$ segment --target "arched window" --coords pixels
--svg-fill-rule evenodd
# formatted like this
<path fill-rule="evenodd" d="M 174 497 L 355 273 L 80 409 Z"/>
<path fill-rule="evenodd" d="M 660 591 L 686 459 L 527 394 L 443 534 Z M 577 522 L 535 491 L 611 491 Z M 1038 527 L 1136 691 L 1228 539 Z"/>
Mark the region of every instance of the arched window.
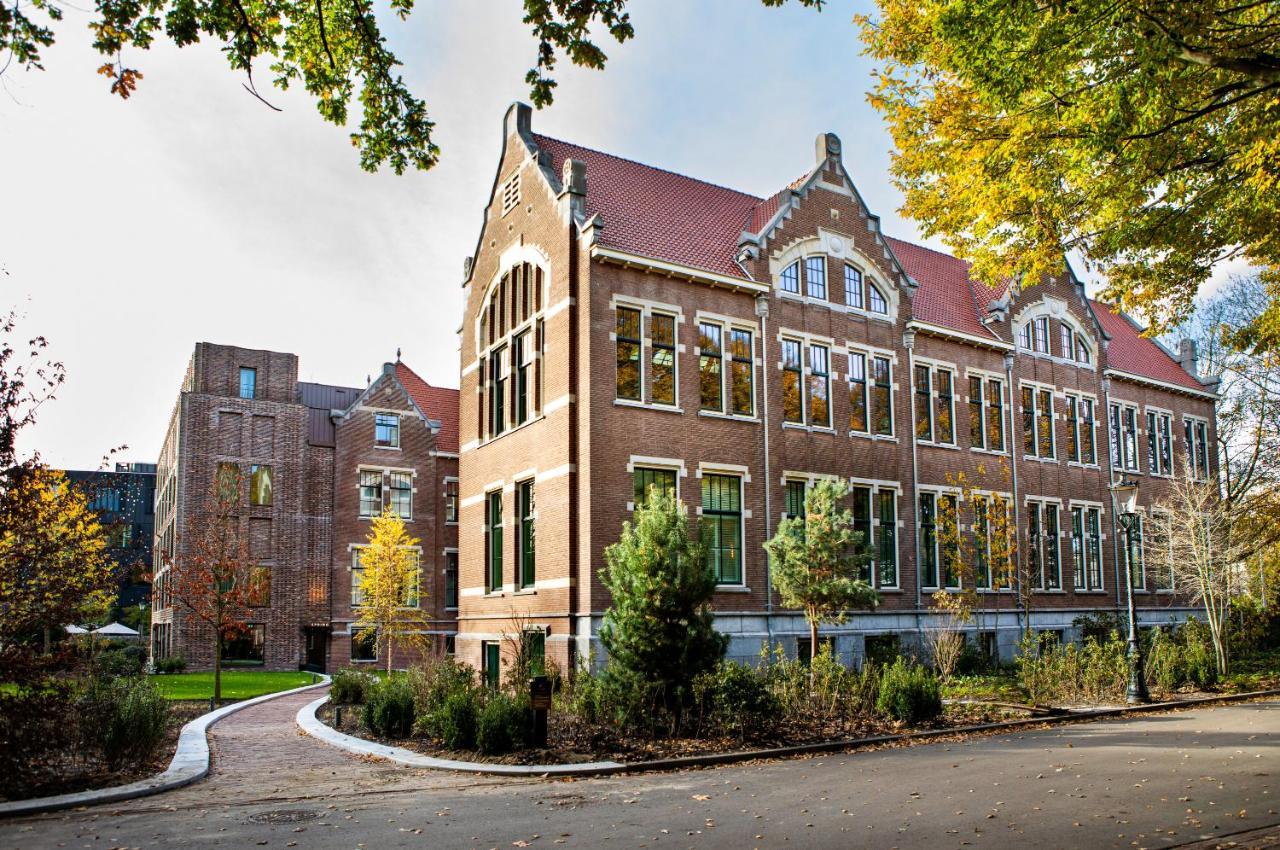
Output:
<path fill-rule="evenodd" d="M 1082 335 L 1077 334 L 1075 337 L 1075 361 L 1084 364 L 1090 364 L 1092 361 L 1091 353 L 1087 343 Z"/>
<path fill-rule="evenodd" d="M 542 354 L 545 347 L 545 334 L 542 318 L 545 277 L 542 268 L 528 261 L 514 264 L 492 286 L 480 316 L 478 341 L 481 352 L 478 368 L 482 390 L 480 430 L 486 437 L 493 438 L 532 419 L 543 405 L 541 372 Z"/>
<path fill-rule="evenodd" d="M 873 283 L 868 285 L 868 297 L 869 308 L 872 313 L 883 315 L 888 315 L 888 301 L 876 284 Z"/>

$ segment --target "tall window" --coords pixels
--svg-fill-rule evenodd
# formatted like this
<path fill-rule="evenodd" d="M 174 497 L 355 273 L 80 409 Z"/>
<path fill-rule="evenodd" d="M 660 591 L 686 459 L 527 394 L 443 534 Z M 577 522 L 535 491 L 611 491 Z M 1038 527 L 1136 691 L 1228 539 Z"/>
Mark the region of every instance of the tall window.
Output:
<path fill-rule="evenodd" d="M 1055 457 L 1052 401 L 1053 397 L 1052 390 L 1022 386 L 1022 412 L 1024 435 L 1024 451 L 1026 455 L 1047 458 Z"/>
<path fill-rule="evenodd" d="M 724 411 L 723 389 L 723 363 L 722 328 L 718 325 L 704 322 L 699 324 L 699 357 L 701 410 Z"/>
<path fill-rule="evenodd" d="M 250 468 L 250 504 L 257 506 L 271 506 L 273 499 L 273 486 L 272 469 L 271 465 L 253 464 Z"/>
<path fill-rule="evenodd" d="M 407 584 L 404 590 L 401 602 L 403 607 L 412 608 L 418 608 L 420 603 L 421 582 L 420 561 L 420 555 L 416 552 L 412 552 L 412 559 L 413 563 Z"/>
<path fill-rule="evenodd" d="M 787 518 L 794 519 L 803 518 L 806 514 L 806 506 L 807 484 L 804 480 L 786 480 L 784 491 L 784 512 Z"/>
<path fill-rule="evenodd" d="M 1073 567 L 1073 585 L 1076 590 L 1102 590 L 1101 558 L 1100 509 L 1095 507 L 1073 506 L 1071 510 L 1071 535 Z"/>
<path fill-rule="evenodd" d="M 1067 416 L 1066 443 L 1067 459 L 1074 462 L 1080 462 L 1079 421 L 1079 398 L 1072 395 L 1066 395 Z"/>
<path fill-rule="evenodd" d="M 445 556 L 445 580 L 444 603 L 446 609 L 458 609 L 458 551 L 446 551 Z"/>
<path fill-rule="evenodd" d="M 936 496 L 931 493 L 921 493 L 919 497 L 919 537 L 920 583 L 922 587 L 937 588 L 939 579 L 937 557 Z"/>
<path fill-rule="evenodd" d="M 806 290 L 809 297 L 823 300 L 827 300 L 826 267 L 826 256 L 812 256 L 805 259 Z"/>
<path fill-rule="evenodd" d="M 872 489 L 867 487 L 853 487 L 850 492 L 852 503 L 853 530 L 861 535 L 860 546 L 868 551 L 872 551 L 873 538 L 872 531 Z M 870 584 L 874 583 L 873 566 L 869 560 L 865 565 L 861 567 L 860 577 Z"/>
<path fill-rule="evenodd" d="M 702 503 L 703 531 L 707 547 L 708 567 L 719 584 L 741 584 L 743 580 L 741 559 L 742 535 L 741 479 L 736 476 L 713 474 L 704 474 L 702 481 Z"/>
<path fill-rule="evenodd" d="M 1086 556 L 1085 521 L 1085 508 L 1078 506 L 1074 506 L 1070 508 L 1071 524 L 1071 543 L 1073 574 L 1073 587 L 1078 590 L 1086 589 Z"/>
<path fill-rule="evenodd" d="M 641 353 L 641 310 L 619 307 L 616 311 L 616 357 L 617 365 L 616 388 L 617 399 L 641 401 L 640 357 Z"/>
<path fill-rule="evenodd" d="M 970 375 L 968 381 L 969 385 L 968 402 L 970 439 L 971 447 L 978 448 L 985 448 L 986 432 L 984 425 L 984 411 L 983 382 L 981 377 Z"/>
<path fill-rule="evenodd" d="M 389 477 L 389 493 L 390 507 L 397 515 L 406 520 L 412 520 L 412 505 L 413 483 L 412 473 L 406 472 L 390 472 Z"/>
<path fill-rule="evenodd" d="M 878 287 L 873 283 L 868 285 L 868 290 L 869 306 L 870 312 L 881 315 L 888 315 L 888 303 L 886 298 Z"/>
<path fill-rule="evenodd" d="M 729 388 L 730 412 L 736 415 L 749 416 L 754 414 L 753 387 L 753 340 L 751 331 L 737 328 L 729 330 L 731 363 L 729 378 Z"/>
<path fill-rule="evenodd" d="M 372 517 L 381 514 L 383 507 L 383 475 L 381 471 L 375 470 L 361 470 L 359 486 L 360 504 L 360 517 Z"/>
<path fill-rule="evenodd" d="M 1130 576 L 1132 587 L 1139 590 L 1145 589 L 1145 566 L 1143 548 L 1143 524 L 1141 515 L 1134 515 L 1133 524 L 1129 532 L 1131 539 L 1127 539 L 1124 530 L 1119 530 L 1122 556 L 1121 560 Z"/>
<path fill-rule="evenodd" d="M 1095 403 L 1093 399 L 1081 397 L 1079 401 L 1079 415 L 1080 419 L 1079 434 L 1080 456 L 1081 462 L 1087 464 L 1093 464 L 1097 463 L 1095 436 L 1096 432 L 1095 409 Z"/>
<path fill-rule="evenodd" d="M 517 486 L 517 506 L 519 522 L 519 562 L 518 567 L 520 588 L 529 588 L 534 586 L 536 578 L 535 541 L 535 514 L 534 481 L 520 482 Z"/>
<path fill-rule="evenodd" d="M 893 434 L 892 383 L 891 363 L 888 357 L 874 356 L 872 360 L 873 378 L 871 413 L 873 432 L 878 435 L 889 436 Z"/>
<path fill-rule="evenodd" d="M 868 394 L 866 370 L 866 354 L 850 352 L 848 356 L 848 370 L 850 413 L 849 427 L 851 431 L 865 433 L 869 431 L 868 412 Z"/>
<path fill-rule="evenodd" d="M 241 470 L 239 464 L 232 462 L 218 462 L 216 472 L 216 488 L 219 499 L 231 505 L 239 505 L 241 497 Z"/>
<path fill-rule="evenodd" d="M 1065 322 L 1059 323 L 1061 356 L 1066 359 L 1075 360 L 1074 334 L 1071 326 Z"/>
<path fill-rule="evenodd" d="M 1039 353 L 1050 354 L 1049 339 L 1049 317 L 1039 317 L 1027 321 L 1021 328 L 1019 332 L 1019 344 L 1021 348 Z"/>
<path fill-rule="evenodd" d="M 488 592 L 497 592 L 502 589 L 503 579 L 503 540 L 502 495 L 501 491 L 495 491 L 487 494 L 486 499 L 486 588 Z"/>
<path fill-rule="evenodd" d="M 271 594 L 272 576 L 271 567 L 266 565 L 254 565 L 250 570 L 248 590 L 246 604 L 251 607 L 271 607 Z"/>
<path fill-rule="evenodd" d="M 1160 474 L 1159 460 L 1157 414 L 1153 411 L 1148 410 L 1145 417 L 1146 421 L 1146 454 L 1147 470 L 1149 474 Z"/>
<path fill-rule="evenodd" d="M 379 447 L 397 448 L 400 444 L 400 418 L 398 414 L 384 413 L 376 413 L 375 418 L 375 445 Z"/>
<path fill-rule="evenodd" d="M 864 309 L 863 277 L 860 271 L 854 267 L 846 263 L 844 269 L 845 306 L 859 309 Z"/>
<path fill-rule="evenodd" d="M 1207 424 L 1204 420 L 1184 418 L 1184 422 L 1187 456 L 1187 467 L 1191 475 L 1201 480 L 1208 480 L 1209 470 L 1208 439 Z"/>
<path fill-rule="evenodd" d="M 877 519 L 877 536 L 876 563 L 879 587 L 898 587 L 896 532 L 897 528 L 896 513 L 896 492 L 888 489 L 878 490 Z"/>
<path fill-rule="evenodd" d="M 954 497 L 949 495 L 940 495 L 937 500 L 938 555 L 945 585 L 947 589 L 957 589 L 962 585 L 959 570 L 959 540 L 957 503 Z"/>
<path fill-rule="evenodd" d="M 947 444 L 955 444 L 955 433 L 953 417 L 953 373 L 947 369 L 918 363 L 915 367 L 915 403 L 917 435 L 921 440 Z"/>
<path fill-rule="evenodd" d="M 351 640 L 350 656 L 352 662 L 376 662 L 378 645 L 376 628 L 351 628 Z"/>
<path fill-rule="evenodd" d="M 647 502 L 650 491 L 656 490 L 666 495 L 674 496 L 676 492 L 676 473 L 675 469 L 635 467 L 633 471 L 633 503 L 637 508 Z"/>
<path fill-rule="evenodd" d="M 364 567 L 362 559 L 363 546 L 352 550 L 351 587 L 351 604 L 352 608 L 362 605 L 364 601 L 363 581 Z"/>
<path fill-rule="evenodd" d="M 674 405 L 676 401 L 675 380 L 675 317 L 667 314 L 653 313 L 650 318 L 650 330 L 652 343 L 650 385 L 650 400 L 656 404 Z"/>
<path fill-rule="evenodd" d="M 1028 506 L 1029 526 L 1029 562 L 1038 585 L 1041 589 L 1054 590 L 1061 589 L 1061 566 L 1060 559 L 1058 506 L 1053 503 L 1029 502 Z"/>
<path fill-rule="evenodd" d="M 1112 402 L 1110 412 L 1111 425 L 1110 432 L 1111 462 L 1115 468 L 1136 472 L 1139 468 L 1136 427 L 1137 412 L 1135 407 Z"/>
<path fill-rule="evenodd" d="M 448 478 L 444 480 L 445 510 L 445 519 L 446 523 L 458 523 L 459 494 L 459 483 L 457 479 L 452 478 Z"/>
<path fill-rule="evenodd" d="M 809 369 L 807 399 L 809 424 L 820 427 L 831 427 L 829 357 L 829 348 L 821 345 L 809 345 Z"/>
<path fill-rule="evenodd" d="M 986 408 L 987 448 L 993 451 L 1005 451 L 1005 427 L 1003 397 L 1003 381 L 991 378 L 985 378 L 986 392 Z"/>
<path fill-rule="evenodd" d="M 242 367 L 239 370 L 239 397 L 243 399 L 252 399 L 256 398 L 256 368 Z"/>
<path fill-rule="evenodd" d="M 506 396 L 506 351 L 504 347 L 494 351 L 490 357 L 490 383 L 489 387 L 490 427 L 490 436 L 497 436 L 505 432 L 506 424 L 505 402 Z"/>
<path fill-rule="evenodd" d="M 802 393 L 803 377 L 802 345 L 798 340 L 783 339 L 781 343 L 782 353 L 783 385 L 783 417 L 785 422 L 800 423 L 804 422 Z"/>
<path fill-rule="evenodd" d="M 1172 466 L 1172 416 L 1167 413 L 1159 413 L 1155 415 L 1154 461 L 1150 465 L 1150 472 L 1158 471 L 1163 475 L 1171 475 L 1173 471 Z"/>
<path fill-rule="evenodd" d="M 1041 547 L 1042 543 L 1041 522 L 1041 504 L 1030 501 L 1027 505 L 1028 523 L 1028 537 L 1027 560 L 1029 574 L 1039 585 L 1042 575 L 1043 563 Z"/>
<path fill-rule="evenodd" d="M 519 425 L 528 421 L 530 413 L 530 388 L 533 353 L 530 343 L 530 332 L 526 331 L 512 338 L 512 359 L 515 381 L 514 390 L 515 394 L 514 409 L 515 424 Z"/>
<path fill-rule="evenodd" d="M 974 513 L 973 535 L 974 539 L 974 577 L 976 589 L 990 589 L 992 585 L 991 564 L 991 526 L 989 512 L 989 503 L 986 497 L 979 496 L 974 499 L 973 509 Z"/>
<path fill-rule="evenodd" d="M 780 279 L 780 286 L 783 291 L 798 295 L 800 291 L 799 280 L 799 260 L 792 263 L 781 272 Z"/>

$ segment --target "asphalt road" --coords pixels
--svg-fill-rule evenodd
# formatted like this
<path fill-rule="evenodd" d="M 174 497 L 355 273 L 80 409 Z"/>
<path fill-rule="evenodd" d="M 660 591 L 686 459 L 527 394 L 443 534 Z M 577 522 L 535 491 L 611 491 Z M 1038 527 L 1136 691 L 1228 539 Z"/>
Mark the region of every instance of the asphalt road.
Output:
<path fill-rule="evenodd" d="M 1280 824 L 1280 701 L 1205 709 L 919 746 L 682 772 L 564 781 L 482 779 L 419 772 L 351 759 L 331 784 L 303 783 L 292 793 L 287 758 L 271 789 L 254 790 L 253 781 L 224 774 L 173 794 L 80 812 L 0 823 L 0 848 L 262 847 L 297 848 L 728 847 L 875 848 L 1044 847 L 1048 848 L 1169 847 Z M 361 772 L 388 777 L 382 784 L 355 781 Z M 304 737 L 290 747 L 323 746 Z"/>

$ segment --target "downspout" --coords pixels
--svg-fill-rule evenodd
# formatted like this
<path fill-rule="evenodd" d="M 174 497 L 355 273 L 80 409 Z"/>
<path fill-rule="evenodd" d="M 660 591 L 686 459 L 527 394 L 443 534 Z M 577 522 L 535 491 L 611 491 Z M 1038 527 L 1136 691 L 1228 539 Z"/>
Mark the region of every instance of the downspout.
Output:
<path fill-rule="evenodd" d="M 1009 448 L 1011 475 L 1011 494 L 1015 541 L 1014 553 L 1016 561 L 1020 556 L 1016 545 L 1020 536 L 1020 514 L 1017 477 L 1017 456 L 1019 449 L 1014 439 L 1013 422 L 1021 412 L 1014 409 L 1014 401 L 1020 396 L 1015 391 L 1013 380 L 1014 353 L 1006 353 L 1004 359 L 1006 383 L 1009 395 L 1008 407 L 1010 414 L 1005 424 L 1006 436 L 1006 444 Z M 1021 587 L 1022 575 L 1015 565 L 1016 592 L 1018 597 L 1016 615 L 1021 630 L 1022 624 Z"/>
<path fill-rule="evenodd" d="M 1121 615 L 1120 600 L 1120 582 L 1119 533 L 1116 520 L 1116 507 L 1114 497 L 1108 501 L 1111 506 L 1110 522 L 1113 553 L 1114 599 L 1116 616 L 1118 621 Z M 1102 412 L 1106 426 L 1104 433 L 1106 437 L 1106 450 L 1109 493 L 1111 488 L 1116 482 L 1115 472 L 1111 461 L 1111 410 L 1109 393 L 1111 383 L 1110 378 L 1104 377 L 1102 381 L 1104 408 Z M 1096 447 L 1096 412 L 1095 414 L 1095 451 Z M 1120 439 L 1117 433 L 1116 440 Z"/>
<path fill-rule="evenodd" d="M 579 236 L 576 223 L 571 216 L 568 231 L 568 277 L 569 301 L 568 386 L 569 390 L 568 409 L 569 430 L 568 439 L 569 471 L 568 518 L 569 530 L 569 552 L 568 637 L 575 652 L 578 645 L 577 594 L 581 587 L 579 580 L 578 521 L 579 497 L 579 446 L 577 422 L 578 374 L 578 311 L 581 305 L 578 299 L 579 279 Z M 591 636 L 588 624 L 586 659 L 571 659 L 571 664 L 591 664 Z"/>
<path fill-rule="evenodd" d="M 917 448 L 917 430 L 914 420 L 913 409 L 915 387 L 914 354 L 915 330 L 909 329 L 903 333 L 903 344 L 907 351 L 908 361 L 908 421 L 911 433 L 912 486 L 910 508 L 912 512 L 914 565 L 916 569 L 915 586 L 915 615 L 918 638 L 923 642 L 922 611 L 922 598 L 920 566 L 920 540 L 918 508 L 918 496 L 919 478 Z"/>
<path fill-rule="evenodd" d="M 771 524 L 772 520 L 771 497 L 772 483 L 769 440 L 770 432 L 768 380 L 769 367 L 768 344 L 768 335 L 769 295 L 757 295 L 755 302 L 756 315 L 760 316 L 763 360 L 761 372 L 761 406 L 763 427 L 764 477 L 764 508 L 765 512 L 764 535 L 766 541 L 770 539 L 772 534 Z M 771 580 L 771 556 L 766 548 L 765 570 L 766 622 L 767 645 L 771 654 L 773 649 L 773 632 L 772 628 L 773 606 L 773 596 Z"/>

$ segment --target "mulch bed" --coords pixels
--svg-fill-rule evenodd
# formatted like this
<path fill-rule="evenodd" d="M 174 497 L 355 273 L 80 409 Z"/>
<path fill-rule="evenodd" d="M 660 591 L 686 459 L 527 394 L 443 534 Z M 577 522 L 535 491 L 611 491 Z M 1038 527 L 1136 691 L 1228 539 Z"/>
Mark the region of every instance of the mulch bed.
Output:
<path fill-rule="evenodd" d="M 175 701 L 170 703 L 171 713 L 164 740 L 149 759 L 138 764 L 112 770 L 95 755 L 64 751 L 49 754 L 40 764 L 33 765 L 25 793 L 20 797 L 7 797 L 0 793 L 0 802 L 15 799 L 28 799 L 112 787 L 137 781 L 164 771 L 174 756 L 181 728 L 189 721 L 208 711 L 208 701 Z"/>
<path fill-rule="evenodd" d="M 317 712 L 317 717 L 324 723 L 349 735 L 391 746 L 398 746 L 430 757 L 497 764 L 574 764 L 598 761 L 636 762 L 824 742 L 834 740 L 864 738 L 927 729 L 945 729 L 1023 717 L 1025 713 L 975 705 L 947 705 L 943 715 L 935 723 L 915 729 L 876 717 L 854 716 L 827 719 L 813 718 L 780 726 L 769 733 L 751 736 L 652 738 L 622 735 L 610 727 L 585 724 L 566 714 L 552 712 L 548 720 L 548 748 L 523 751 L 503 756 L 486 756 L 472 750 L 449 750 L 433 740 L 424 738 L 388 739 L 373 735 L 360 723 L 360 706 L 343 706 L 341 727 L 334 725 L 334 705 L 326 703 Z"/>

